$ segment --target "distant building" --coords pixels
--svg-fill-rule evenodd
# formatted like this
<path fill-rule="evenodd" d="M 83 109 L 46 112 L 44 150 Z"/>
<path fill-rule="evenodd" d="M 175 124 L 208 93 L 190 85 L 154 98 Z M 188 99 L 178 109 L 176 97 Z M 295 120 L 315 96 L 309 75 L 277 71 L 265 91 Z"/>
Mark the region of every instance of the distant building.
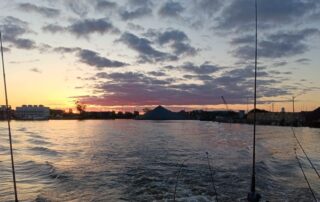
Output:
<path fill-rule="evenodd" d="M 1 105 L 0 108 L 0 120 L 6 120 L 7 118 L 7 112 L 8 114 L 7 109 L 6 105 Z M 10 118 L 12 118 L 12 113 L 11 106 L 9 106 L 9 110 Z"/>
<path fill-rule="evenodd" d="M 243 119 L 245 116 L 245 110 L 240 110 L 238 113 L 240 119 Z"/>
<path fill-rule="evenodd" d="M 55 119 L 60 119 L 64 117 L 65 112 L 64 110 L 56 109 L 50 109 L 50 118 Z"/>
<path fill-rule="evenodd" d="M 304 116 L 300 113 L 293 113 L 277 112 L 257 111 L 256 115 L 256 119 L 257 123 L 261 124 L 272 125 L 294 125 L 301 124 L 305 122 L 305 120 Z M 247 114 L 247 121 L 251 123 L 253 123 L 254 115 L 253 111 L 252 111 Z"/>
<path fill-rule="evenodd" d="M 303 112 L 304 116 L 305 114 L 306 119 L 306 123 L 307 125 L 312 127 L 316 127 L 320 128 L 320 107 L 319 107 L 313 111 L 309 112 Z"/>
<path fill-rule="evenodd" d="M 24 105 L 20 107 L 16 107 L 15 115 L 16 119 L 25 120 L 45 120 L 49 119 L 50 115 L 50 110 L 49 108 L 42 105 Z"/>
<path fill-rule="evenodd" d="M 144 120 L 184 120 L 187 118 L 183 116 L 183 115 L 179 113 L 173 112 L 161 106 L 158 106 L 152 110 L 147 112 L 143 115 L 137 118 L 137 119 Z"/>
<path fill-rule="evenodd" d="M 140 116 L 139 115 L 139 111 L 134 111 L 133 115 L 134 113 L 134 117 Z"/>
<path fill-rule="evenodd" d="M 101 111 L 103 112 L 84 112 L 81 114 L 81 118 L 84 119 L 114 119 L 116 118 L 116 114 L 113 112 L 105 112 Z"/>

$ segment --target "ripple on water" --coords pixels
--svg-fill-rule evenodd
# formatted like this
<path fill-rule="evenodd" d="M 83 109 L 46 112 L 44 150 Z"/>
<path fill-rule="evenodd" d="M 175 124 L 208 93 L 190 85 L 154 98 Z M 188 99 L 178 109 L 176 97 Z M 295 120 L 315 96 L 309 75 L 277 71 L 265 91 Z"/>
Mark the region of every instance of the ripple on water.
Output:
<path fill-rule="evenodd" d="M 37 139 L 46 139 L 44 137 L 36 133 L 30 132 L 31 133 L 27 133 L 29 137 Z"/>
<path fill-rule="evenodd" d="M 52 157 L 59 156 L 60 154 L 59 152 L 46 147 L 38 146 L 37 147 L 33 147 L 29 148 L 29 152 L 30 150 L 33 154 L 40 155 L 50 156 Z"/>
<path fill-rule="evenodd" d="M 27 141 L 32 144 L 37 145 L 51 145 L 53 144 L 43 139 L 39 139 L 29 138 Z"/>
<path fill-rule="evenodd" d="M 27 128 L 26 127 L 22 127 L 15 130 L 22 132 L 26 132 L 27 130 Z"/>
<path fill-rule="evenodd" d="M 23 162 L 17 166 L 17 172 L 28 176 L 32 175 L 32 179 L 33 177 L 35 182 L 40 179 L 45 180 L 55 179 L 62 180 L 69 180 L 72 178 L 70 174 L 70 173 L 63 171 L 59 170 L 54 164 L 48 161 L 47 161 L 43 163 L 38 163 L 34 161 L 27 161 Z"/>

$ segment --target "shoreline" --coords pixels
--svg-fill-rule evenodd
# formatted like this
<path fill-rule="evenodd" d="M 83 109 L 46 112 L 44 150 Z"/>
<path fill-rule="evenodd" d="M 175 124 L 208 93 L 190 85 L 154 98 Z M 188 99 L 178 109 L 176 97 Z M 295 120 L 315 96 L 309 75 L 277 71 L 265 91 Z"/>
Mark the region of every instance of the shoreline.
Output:
<path fill-rule="evenodd" d="M 198 121 L 211 122 L 229 124 L 239 124 L 252 125 L 254 124 L 249 121 L 244 121 L 246 120 L 241 121 L 237 120 L 228 121 L 224 121 L 204 120 L 193 119 L 175 120 L 168 120 L 170 119 L 164 120 L 166 119 L 160 120 L 143 120 L 132 118 L 120 118 L 106 119 L 88 118 L 84 119 L 74 118 L 53 118 L 49 119 L 42 120 L 34 119 L 12 119 L 9 121 L 26 122 L 31 122 L 29 121 L 36 122 L 43 122 L 53 120 L 65 121 L 72 120 L 82 121 L 91 120 L 108 120 L 112 121 L 119 120 L 126 120 L 145 121 L 160 121 L 158 122 L 165 121 Z M 320 128 L 320 125 L 302 125 L 304 124 L 297 125 L 283 124 L 285 125 L 262 123 L 257 122 L 257 125 L 262 126 L 266 126 L 285 127 L 301 127 L 316 128 Z M 0 122 L 8 121 L 5 119 L 1 119 Z"/>

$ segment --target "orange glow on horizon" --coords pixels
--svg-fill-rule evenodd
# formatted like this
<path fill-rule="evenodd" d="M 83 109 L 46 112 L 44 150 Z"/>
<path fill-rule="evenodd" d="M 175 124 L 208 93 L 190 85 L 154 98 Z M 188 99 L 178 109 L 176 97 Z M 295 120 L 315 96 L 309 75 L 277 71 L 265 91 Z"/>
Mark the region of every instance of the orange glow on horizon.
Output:
<path fill-rule="evenodd" d="M 115 111 L 116 113 L 121 112 L 130 112 L 137 111 L 142 114 L 144 108 L 152 109 L 158 106 L 156 105 L 149 105 L 133 106 L 129 105 L 117 106 L 108 106 L 86 105 L 86 111 Z M 162 105 L 172 111 L 182 111 L 180 110 L 189 111 L 197 110 L 214 111 L 223 111 L 227 110 L 225 104 L 220 104 L 216 105 Z M 282 107 L 284 107 L 286 112 L 292 112 L 292 103 L 275 103 L 272 110 L 272 104 L 258 104 L 257 107 L 259 109 L 263 109 L 268 111 L 279 112 L 281 111 Z M 240 110 L 249 111 L 253 109 L 253 105 L 239 104 L 230 104 L 228 106 L 229 110 L 238 111 Z M 69 109 L 72 109 L 73 113 L 77 113 L 75 104 L 68 103 L 68 105 L 60 105 L 61 107 L 57 105 L 45 105 L 53 109 L 60 109 L 65 111 L 69 111 Z M 297 104 L 295 107 L 295 112 L 308 111 L 312 111 L 319 107 L 315 104 L 310 106 Z"/>

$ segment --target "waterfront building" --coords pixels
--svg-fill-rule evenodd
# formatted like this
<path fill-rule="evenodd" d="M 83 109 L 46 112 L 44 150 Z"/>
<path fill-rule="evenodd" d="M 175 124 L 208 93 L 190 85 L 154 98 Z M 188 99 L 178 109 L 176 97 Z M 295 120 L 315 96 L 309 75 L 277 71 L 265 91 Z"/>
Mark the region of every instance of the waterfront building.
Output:
<path fill-rule="evenodd" d="M 243 119 L 245 116 L 245 110 L 240 110 L 238 113 L 240 119 Z"/>
<path fill-rule="evenodd" d="M 292 113 L 278 112 L 258 111 L 256 114 L 256 119 L 257 123 L 261 124 L 272 125 L 294 125 L 301 124 L 305 122 L 305 117 L 300 113 Z M 249 123 L 253 123 L 254 114 L 252 111 L 247 114 L 247 120 Z"/>
<path fill-rule="evenodd" d="M 313 111 L 309 112 L 303 112 L 303 113 L 306 117 L 306 122 L 308 126 L 320 128 L 320 107 L 319 107 Z"/>
<path fill-rule="evenodd" d="M 8 114 L 7 109 L 6 105 L 1 105 L 0 108 L 0 120 L 6 120 L 7 118 L 7 112 Z M 9 110 L 10 118 L 12 118 L 12 113 L 11 106 L 9 106 Z"/>
<path fill-rule="evenodd" d="M 179 113 L 173 112 L 161 106 L 159 106 L 155 108 L 154 109 L 147 112 L 144 115 L 137 117 L 137 119 L 142 120 L 184 120 L 187 118 L 183 116 L 183 115 Z"/>
<path fill-rule="evenodd" d="M 20 107 L 16 107 L 15 115 L 16 119 L 25 120 L 45 120 L 49 119 L 50 115 L 50 110 L 49 108 L 42 105 L 23 105 Z"/>

